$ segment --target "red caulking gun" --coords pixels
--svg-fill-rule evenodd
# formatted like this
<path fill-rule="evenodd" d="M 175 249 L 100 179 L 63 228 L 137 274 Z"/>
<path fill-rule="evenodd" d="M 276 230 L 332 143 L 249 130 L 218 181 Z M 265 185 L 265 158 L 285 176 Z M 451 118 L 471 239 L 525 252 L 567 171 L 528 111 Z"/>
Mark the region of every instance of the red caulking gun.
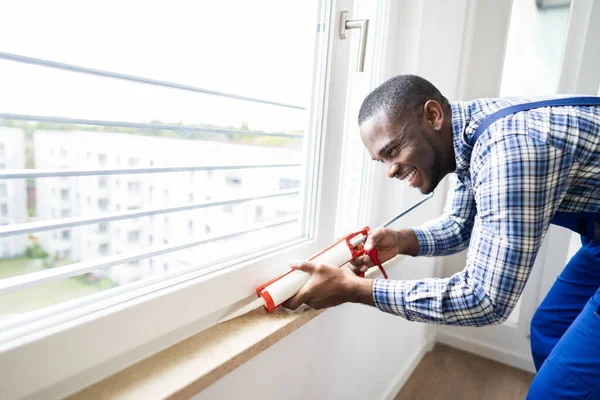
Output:
<path fill-rule="evenodd" d="M 291 270 L 267 282 L 256 289 L 257 299 L 220 320 L 219 323 L 227 321 L 247 313 L 262 306 L 269 312 L 273 310 L 297 293 L 309 280 L 310 274 L 300 270 L 289 269 Z M 372 231 L 368 226 L 359 231 L 349 234 L 342 238 L 326 249 L 308 259 L 317 264 L 321 263 L 334 265 L 340 267 L 359 256 L 367 254 L 378 267 L 387 280 L 387 275 L 378 258 L 376 247 L 367 252 L 364 248 L 364 244 Z M 376 229 L 385 228 L 420 205 L 433 196 L 433 192 Z"/>

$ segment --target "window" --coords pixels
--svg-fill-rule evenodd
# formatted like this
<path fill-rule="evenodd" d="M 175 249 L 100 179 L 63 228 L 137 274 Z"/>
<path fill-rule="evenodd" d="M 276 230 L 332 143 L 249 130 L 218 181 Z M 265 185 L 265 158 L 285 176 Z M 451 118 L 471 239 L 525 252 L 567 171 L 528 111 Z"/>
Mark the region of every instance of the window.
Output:
<path fill-rule="evenodd" d="M 8 205 L 5 203 L 1 203 L 0 206 L 0 216 L 4 217 L 8 216 Z"/>
<path fill-rule="evenodd" d="M 241 178 L 237 177 L 227 177 L 226 180 L 226 184 L 229 186 L 237 186 L 241 184 L 242 182 Z"/>
<path fill-rule="evenodd" d="M 61 238 L 64 240 L 69 240 L 70 238 L 70 230 L 63 230 L 61 233 Z"/>
<path fill-rule="evenodd" d="M 60 152 L 60 158 L 62 159 L 66 159 L 67 157 L 67 150 L 65 149 L 61 149 Z"/>
<path fill-rule="evenodd" d="M 7 185 L 3 183 L 0 183 L 0 196 L 5 197 L 7 196 Z"/>
<path fill-rule="evenodd" d="M 296 179 L 282 178 L 279 181 L 279 188 L 283 190 L 285 189 L 289 189 L 298 188 L 300 185 L 300 180 Z"/>
<path fill-rule="evenodd" d="M 108 209 L 109 203 L 109 199 L 107 198 L 101 198 L 99 199 L 98 200 L 98 208 L 103 211 L 107 211 Z"/>
<path fill-rule="evenodd" d="M 102 189 L 107 188 L 108 184 L 107 181 L 108 181 L 107 177 L 103 176 L 99 177 L 98 178 L 98 187 Z"/>
<path fill-rule="evenodd" d="M 108 230 L 108 223 L 103 222 L 98 224 L 98 232 L 101 233 L 106 233 Z"/>
<path fill-rule="evenodd" d="M 132 181 L 128 182 L 128 191 L 131 193 L 136 193 L 140 192 L 141 184 L 139 181 Z"/>
<path fill-rule="evenodd" d="M 128 242 L 131 243 L 137 243 L 139 240 L 140 235 L 140 231 L 132 231 L 128 232 Z"/>
<path fill-rule="evenodd" d="M 5 157 L 5 147 L 4 143 L 0 143 L 0 157 L 3 158 Z"/>
<path fill-rule="evenodd" d="M 103 256 L 109 255 L 108 254 L 109 244 L 107 243 L 103 243 L 99 245 L 98 249 L 98 253 Z"/>
<path fill-rule="evenodd" d="M 61 218 L 67 218 L 71 216 L 71 210 L 69 209 L 61 209 Z"/>
<path fill-rule="evenodd" d="M 69 189 L 61 189 L 60 193 L 62 201 L 68 201 L 69 199 L 69 193 L 70 195 Z"/>
<path fill-rule="evenodd" d="M 254 4 L 235 3 L 236 13 L 231 14 L 232 4 L 225 0 L 206 6 L 199 2 L 193 9 L 145 6 L 143 20 L 126 9 L 102 7 L 96 20 L 103 21 L 118 12 L 131 22 L 124 30 L 119 24 L 102 35 L 102 46 L 90 46 L 75 53 L 52 27 L 68 25 L 85 17 L 74 10 L 68 17 L 52 7 L 30 30 L 47 38 L 44 43 L 32 41 L 13 50 L 31 58 L 26 65 L 0 57 L 0 63 L 16 68 L 14 87 L 20 88 L 19 96 L 36 102 L 15 102 L 10 111 L 36 121 L 54 120 L 59 128 L 34 129 L 33 138 L 90 157 L 76 164 L 76 157 L 64 164 L 77 175 L 62 181 L 53 177 L 35 180 L 38 193 L 64 189 L 89 197 L 89 206 L 77 210 L 77 223 L 89 219 L 89 223 L 70 228 L 69 242 L 39 240 L 44 251 L 72 263 L 68 270 L 58 261 L 51 278 L 69 284 L 93 270 L 103 283 L 73 291 L 73 298 L 61 304 L 41 303 L 32 298 L 30 309 L 50 307 L 62 310 L 26 329 L 52 329 L 52 335 L 40 335 L 45 341 L 60 337 L 66 319 L 97 312 L 101 330 L 81 339 L 90 348 L 106 348 L 95 362 L 107 361 L 116 355 L 108 344 L 116 342 L 114 335 L 133 330 L 128 317 L 121 326 L 112 322 L 137 308 L 137 325 L 148 322 L 146 314 L 150 290 L 169 296 L 181 296 L 186 286 L 177 281 L 196 282 L 201 274 L 206 285 L 215 284 L 213 269 L 229 274 L 254 268 L 259 275 L 275 264 L 275 249 L 297 259 L 301 253 L 312 253 L 332 239 L 330 215 L 320 215 L 324 203 L 317 201 L 316 187 L 332 187 L 328 173 L 315 170 L 323 165 L 323 146 L 336 140 L 320 140 L 329 120 L 322 117 L 338 105 L 329 102 L 332 75 L 331 32 L 317 32 L 314 27 L 330 14 L 328 1 L 321 6 L 328 12 L 322 15 L 319 2 L 297 2 L 294 6 L 296 18 L 289 19 L 290 7 L 273 1 L 267 14 Z M 175 42 L 187 49 L 198 48 L 198 37 L 211 38 L 201 51 L 216 62 L 200 61 L 193 52 L 178 51 L 175 64 L 171 56 L 159 60 L 143 51 L 135 57 L 115 57 L 131 50 L 132 31 L 140 38 L 139 47 L 152 46 L 154 54 L 166 54 Z M 190 322 L 242 299 L 238 290 L 221 294 L 223 303 L 204 301 L 200 292 L 197 310 L 180 310 Z M 167 251 L 192 243 L 186 234 L 199 236 L 210 231 L 209 241 L 171 253 L 157 255 L 153 275 L 145 268 L 127 269 L 136 262 L 142 266 L 156 248 Z M 278 189 L 279 179 L 286 176 L 292 168 L 307 182 L 305 192 Z M 82 351 L 56 372 L 64 382 L 91 352 Z M 159 338 L 159 330 L 149 327 L 136 333 L 137 346 Z M 90 44 L 98 28 L 84 24 L 72 33 Z M 122 234 L 99 236 L 99 213 L 104 223 L 114 223 L 113 233 L 120 227 Z M 52 207 L 61 210 L 56 198 L 39 202 L 39 215 L 47 216 Z M 161 41 L 154 38 L 156 24 L 178 17 L 179 21 L 161 33 Z M 290 215 L 279 221 L 273 217 L 278 204 L 290 204 Z M 35 58 L 43 55 L 51 62 L 62 62 L 64 67 L 50 68 Z M 129 193 L 139 193 L 141 209 L 124 210 L 133 205 Z M 45 388 L 30 386 L 16 396 L 24 398 Z M 152 183 L 155 200 L 150 207 L 144 185 Z M 142 84 L 122 77 L 148 78 L 154 84 Z M 265 30 L 246 29 L 248 17 Z M 279 31 L 291 32 L 282 47 Z M 109 252 L 112 263 L 108 266 L 99 256 Z M 259 211 L 255 203 L 263 198 L 269 199 Z M 197 15 L 205 15 L 209 22 L 197 24 Z M 6 87 L 7 74 L 0 74 L 0 86 Z M 144 239 L 153 236 L 151 246 L 140 246 Z M 7 37 L 7 26 L 0 26 L 0 37 Z M 169 224 L 161 224 L 160 214 L 171 218 Z M 211 250 L 217 247 L 230 249 L 227 254 Z M 156 214 L 155 224 L 148 225 L 148 216 Z M 103 306 L 127 301 L 126 307 Z M 93 175 L 100 168 L 111 175 Z M 172 317 L 167 311 L 164 323 L 169 324 Z M 146 167 L 151 158 L 158 167 Z M 260 224 L 255 223 L 256 214 L 263 216 Z M 94 302 L 80 298 L 93 294 Z M 87 252 L 86 242 L 92 242 L 92 251 Z M 331 30 L 333 19 L 324 25 Z M 90 123 L 73 124 L 73 119 Z M 81 329 L 71 323 L 67 329 Z M 53 89 L 60 81 L 60 92 Z M 120 165 L 113 164 L 120 155 Z"/>

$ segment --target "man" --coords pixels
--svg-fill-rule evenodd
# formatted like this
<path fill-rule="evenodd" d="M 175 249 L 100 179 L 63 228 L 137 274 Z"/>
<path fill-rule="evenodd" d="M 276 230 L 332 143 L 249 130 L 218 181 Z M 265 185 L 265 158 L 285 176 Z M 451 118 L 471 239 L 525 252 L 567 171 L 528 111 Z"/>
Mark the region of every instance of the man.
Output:
<path fill-rule="evenodd" d="M 383 229 L 373 233 L 365 247 L 376 247 L 382 263 L 399 254 L 415 256 L 437 256 L 451 254 L 469 247 L 466 269 L 448 278 L 407 281 L 369 280 L 346 275 L 333 266 L 304 262 L 291 265 L 312 274 L 311 279 L 285 306 L 294 308 L 303 303 L 317 309 L 349 302 L 361 302 L 413 321 L 450 325 L 477 326 L 502 323 L 508 318 L 524 288 L 542 241 L 551 222 L 568 227 L 582 234 L 583 246 L 567 265 L 534 316 L 531 325 L 532 354 L 538 372 L 530 389 L 529 398 L 557 399 L 562 398 L 600 399 L 600 99 L 593 97 L 554 100 L 550 103 L 536 103 L 526 99 L 483 99 L 467 102 L 450 102 L 429 82 L 417 76 L 406 75 L 392 78 L 373 91 L 364 101 L 359 114 L 360 137 L 374 161 L 384 162 L 388 177 L 403 180 L 423 193 L 430 193 L 447 174 L 453 173 L 447 213 L 419 228 L 395 230 Z M 359 273 L 374 265 L 367 255 L 353 261 L 355 273 Z"/>

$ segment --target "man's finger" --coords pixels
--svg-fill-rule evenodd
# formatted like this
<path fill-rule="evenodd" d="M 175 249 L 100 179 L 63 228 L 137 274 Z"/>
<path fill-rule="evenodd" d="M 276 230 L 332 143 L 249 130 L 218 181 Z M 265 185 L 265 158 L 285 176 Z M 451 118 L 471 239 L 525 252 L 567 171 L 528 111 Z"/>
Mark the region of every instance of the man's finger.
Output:
<path fill-rule="evenodd" d="M 299 260 L 297 261 L 293 261 L 289 263 L 289 266 L 294 269 L 299 270 L 312 274 L 316 268 L 315 264 L 309 261 L 303 260 Z"/>
<path fill-rule="evenodd" d="M 291 310 L 295 310 L 302 305 L 305 301 L 306 285 L 302 287 L 298 293 L 283 303 L 282 306 Z"/>
<path fill-rule="evenodd" d="M 386 235 L 385 229 L 379 228 L 370 233 L 364 246 L 365 251 L 369 251 L 379 243 Z"/>

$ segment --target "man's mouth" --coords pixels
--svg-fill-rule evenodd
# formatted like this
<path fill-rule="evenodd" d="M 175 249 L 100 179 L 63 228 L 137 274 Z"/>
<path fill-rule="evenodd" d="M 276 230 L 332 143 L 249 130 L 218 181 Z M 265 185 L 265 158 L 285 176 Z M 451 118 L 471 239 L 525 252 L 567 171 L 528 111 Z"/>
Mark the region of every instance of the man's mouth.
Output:
<path fill-rule="evenodd" d="M 413 179 L 417 172 L 417 169 L 415 168 L 414 167 L 404 179 L 410 184 L 411 184 L 412 179 Z"/>

